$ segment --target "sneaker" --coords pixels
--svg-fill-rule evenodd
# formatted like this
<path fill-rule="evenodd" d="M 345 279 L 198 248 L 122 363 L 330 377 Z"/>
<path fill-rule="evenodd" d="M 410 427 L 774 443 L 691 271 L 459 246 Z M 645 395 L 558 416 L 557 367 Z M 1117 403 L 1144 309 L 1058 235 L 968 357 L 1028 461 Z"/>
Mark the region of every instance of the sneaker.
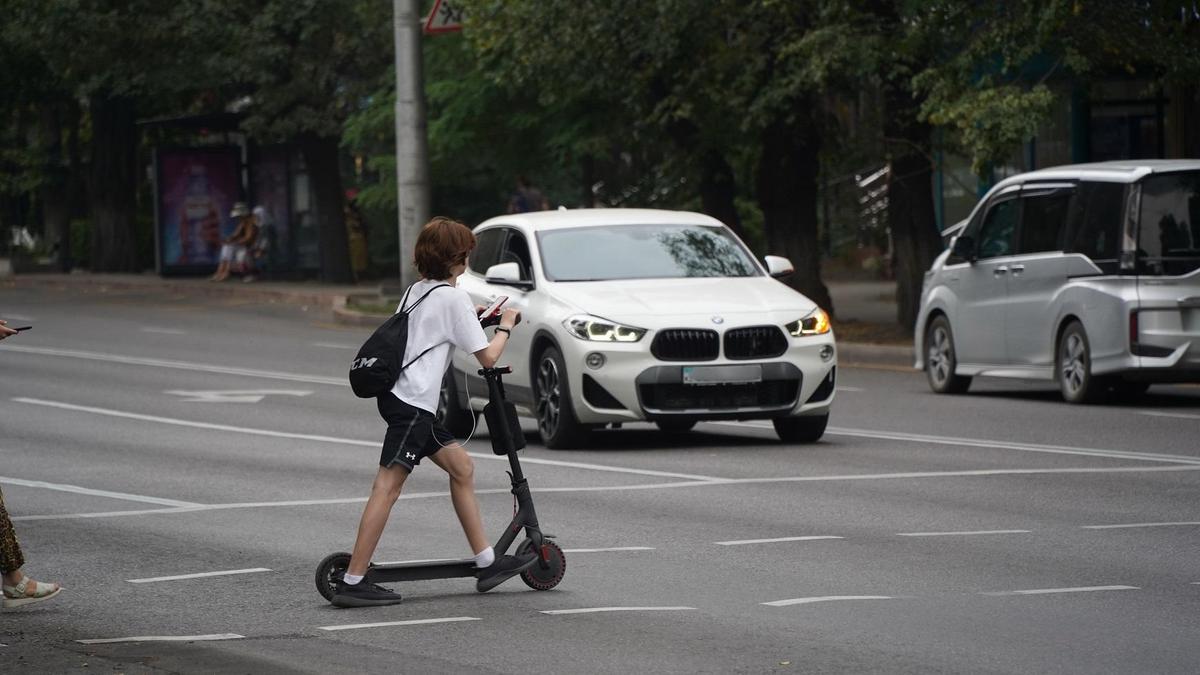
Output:
<path fill-rule="evenodd" d="M 488 591 L 514 576 L 532 567 L 538 561 L 538 555 L 532 551 L 521 556 L 505 555 L 495 560 L 492 565 L 477 572 L 477 583 L 476 587 L 478 592 L 484 592 Z"/>
<path fill-rule="evenodd" d="M 357 584 L 347 584 L 339 579 L 335 583 L 334 594 L 330 601 L 334 606 L 346 608 L 355 607 L 380 606 L 398 604 L 402 602 L 401 595 L 375 584 L 361 581 Z"/>

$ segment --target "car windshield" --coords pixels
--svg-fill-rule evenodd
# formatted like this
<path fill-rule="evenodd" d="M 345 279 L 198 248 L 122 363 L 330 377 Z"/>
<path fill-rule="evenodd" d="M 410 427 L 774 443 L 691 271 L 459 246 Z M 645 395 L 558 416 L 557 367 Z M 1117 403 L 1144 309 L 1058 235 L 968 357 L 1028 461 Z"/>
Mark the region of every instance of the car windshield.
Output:
<path fill-rule="evenodd" d="M 700 277 L 745 277 L 762 275 L 744 246 L 725 228 L 720 226 L 655 224 L 651 225 L 621 225 L 545 230 L 538 233 L 543 269 L 548 279 L 555 281 L 590 281 L 632 279 Z"/>
<path fill-rule="evenodd" d="M 1163 275 L 1183 275 L 1200 268 L 1200 170 L 1152 175 L 1142 181 L 1138 240 L 1139 270 L 1142 274 Z"/>

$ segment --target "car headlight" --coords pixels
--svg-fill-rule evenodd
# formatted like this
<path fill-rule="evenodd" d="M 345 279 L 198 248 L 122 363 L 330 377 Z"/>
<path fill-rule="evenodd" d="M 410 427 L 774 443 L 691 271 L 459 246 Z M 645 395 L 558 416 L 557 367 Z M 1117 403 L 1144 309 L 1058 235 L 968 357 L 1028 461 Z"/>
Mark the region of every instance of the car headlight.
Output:
<path fill-rule="evenodd" d="M 637 342 L 646 333 L 646 329 L 638 328 L 624 325 L 589 315 L 576 315 L 564 320 L 563 324 L 567 331 L 579 339 L 603 342 Z"/>
<path fill-rule="evenodd" d="M 808 336 L 825 334 L 831 331 L 831 327 L 829 317 L 827 313 L 818 307 L 804 317 L 786 325 L 785 329 L 794 337 Z"/>

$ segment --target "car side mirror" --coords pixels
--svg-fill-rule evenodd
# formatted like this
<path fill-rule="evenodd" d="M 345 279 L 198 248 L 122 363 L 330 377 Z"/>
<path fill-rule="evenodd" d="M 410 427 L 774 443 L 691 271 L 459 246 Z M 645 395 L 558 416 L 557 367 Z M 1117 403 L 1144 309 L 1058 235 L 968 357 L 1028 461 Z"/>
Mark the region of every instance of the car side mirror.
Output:
<path fill-rule="evenodd" d="M 487 270 L 485 276 L 485 280 L 490 283 L 506 285 L 527 289 L 533 286 L 531 281 L 521 279 L 520 268 L 517 262 L 507 262 L 490 266 Z"/>
<path fill-rule="evenodd" d="M 972 237 L 965 235 L 959 235 L 954 240 L 951 246 L 951 251 L 952 255 L 972 263 L 976 260 L 976 246 Z"/>
<path fill-rule="evenodd" d="M 769 275 L 774 278 L 786 278 L 794 273 L 794 266 L 787 258 L 778 256 L 769 255 L 764 258 Z"/>

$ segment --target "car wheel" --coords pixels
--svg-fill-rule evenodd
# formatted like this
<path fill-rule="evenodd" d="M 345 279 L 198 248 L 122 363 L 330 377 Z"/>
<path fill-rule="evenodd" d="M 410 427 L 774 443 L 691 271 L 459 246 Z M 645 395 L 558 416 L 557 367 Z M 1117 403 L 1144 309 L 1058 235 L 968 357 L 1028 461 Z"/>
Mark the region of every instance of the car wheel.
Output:
<path fill-rule="evenodd" d="M 964 393 L 972 383 L 970 377 L 956 375 L 957 360 L 952 331 L 948 319 L 942 314 L 932 320 L 926 332 L 925 346 L 926 350 L 925 369 L 930 388 L 937 393 Z"/>
<path fill-rule="evenodd" d="M 461 439 L 469 437 L 476 428 L 478 414 L 471 410 L 462 408 L 457 393 L 457 382 L 455 378 L 455 371 L 451 367 L 444 378 L 439 398 L 439 405 L 437 413 L 437 421 L 456 438 Z"/>
<path fill-rule="evenodd" d="M 697 420 L 675 419 L 660 419 L 655 421 L 655 423 L 661 431 L 672 433 L 681 433 L 689 431 L 696 425 Z"/>
<path fill-rule="evenodd" d="M 1083 326 L 1077 321 L 1072 321 L 1062 333 L 1056 351 L 1056 373 L 1063 399 L 1071 403 L 1089 403 L 1097 401 L 1104 393 L 1106 389 L 1105 383 L 1091 374 L 1090 346 Z"/>
<path fill-rule="evenodd" d="M 828 414 L 821 415 L 777 418 L 773 419 L 773 425 L 780 440 L 786 443 L 814 443 L 824 435 L 828 420 Z"/>
<path fill-rule="evenodd" d="M 564 449 L 578 446 L 586 439 L 588 430 L 579 423 L 575 417 L 567 380 L 567 372 L 563 358 L 556 347 L 547 347 L 538 358 L 534 379 L 535 412 L 541 438 L 546 447 L 552 449 Z"/>

